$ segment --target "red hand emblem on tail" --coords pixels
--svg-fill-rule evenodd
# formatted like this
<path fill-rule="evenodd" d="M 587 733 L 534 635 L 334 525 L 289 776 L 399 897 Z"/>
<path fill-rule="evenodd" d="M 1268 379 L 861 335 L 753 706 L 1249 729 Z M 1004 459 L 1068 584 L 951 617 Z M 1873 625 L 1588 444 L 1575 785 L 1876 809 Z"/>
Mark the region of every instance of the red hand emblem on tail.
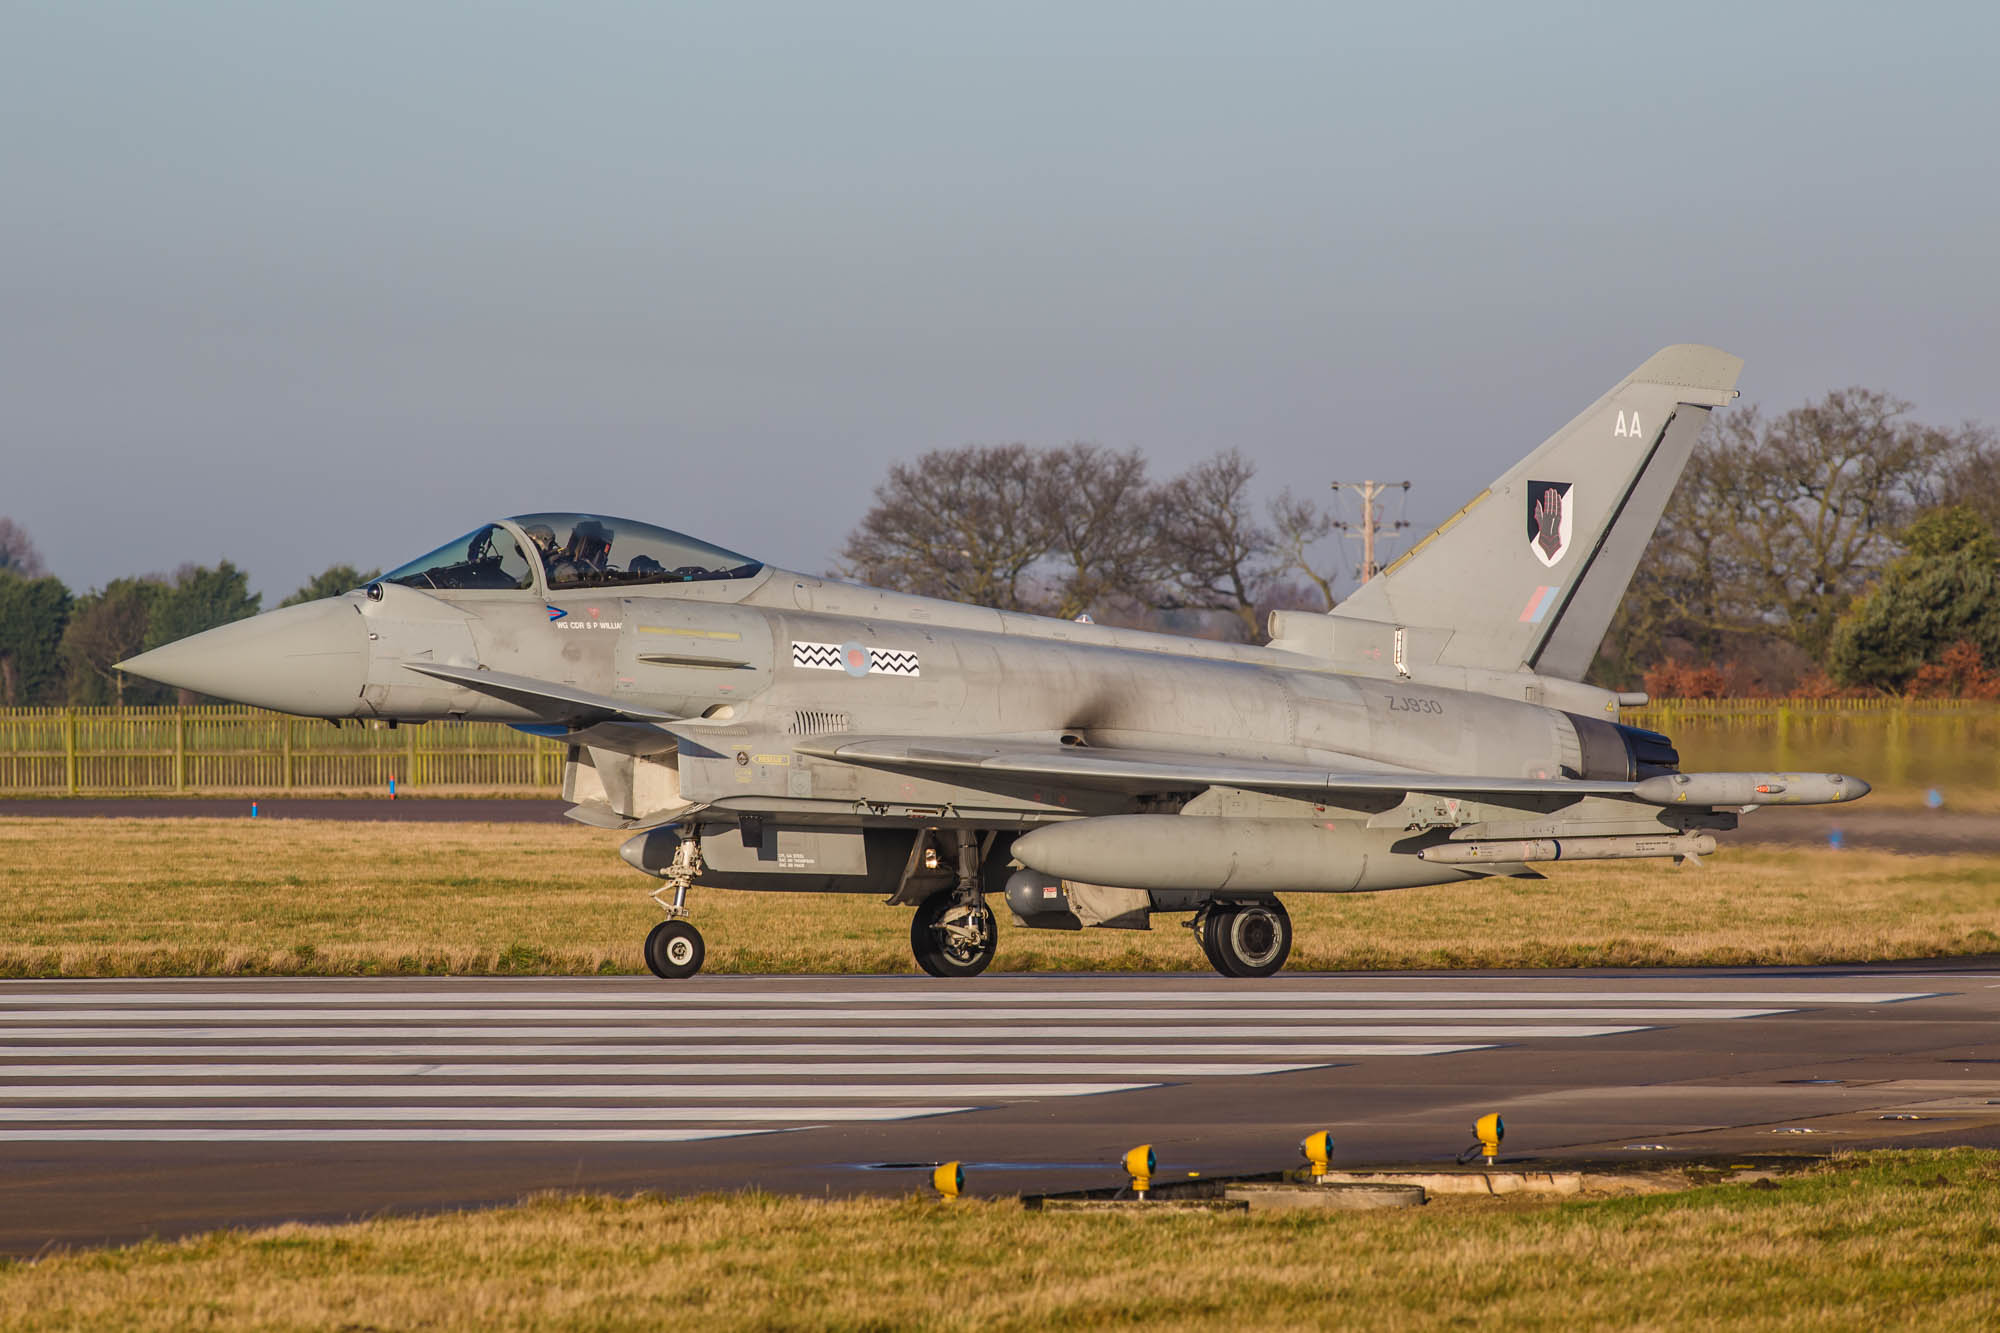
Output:
<path fill-rule="evenodd" d="M 1537 527 L 1537 541 L 1548 558 L 1553 560 L 1562 547 L 1561 525 L 1563 497 L 1557 488 L 1549 487 L 1544 489 L 1541 499 L 1535 504 L 1533 512 Z"/>

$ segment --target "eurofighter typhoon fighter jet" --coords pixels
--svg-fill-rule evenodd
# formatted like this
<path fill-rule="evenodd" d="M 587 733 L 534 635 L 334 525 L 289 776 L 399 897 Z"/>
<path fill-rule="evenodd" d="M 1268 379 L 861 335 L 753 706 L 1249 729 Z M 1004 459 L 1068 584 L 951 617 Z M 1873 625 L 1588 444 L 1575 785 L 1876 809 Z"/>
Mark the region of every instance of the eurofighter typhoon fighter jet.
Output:
<path fill-rule="evenodd" d="M 1851 801 L 1869 790 L 1859 779 L 1820 773 L 1683 773 L 1668 737 L 1619 723 L 1619 709 L 1645 700 L 1580 683 L 1711 410 L 1733 400 L 1741 359 L 1702 345 L 1673 345 L 1648 360 L 1331 613 L 1274 612 L 1267 646 L 1223 643 L 960 605 L 787 572 L 659 526 L 597 514 L 535 513 L 489 523 L 353 592 L 217 628 L 133 658 L 123 669 L 169 685 L 323 719 L 496 719 L 567 743 L 563 795 L 583 824 L 632 831 L 621 855 L 649 877 L 666 916 L 645 941 L 645 961 L 662 978 L 694 975 L 705 951 L 686 904 L 691 887 L 873 894 L 915 910 L 910 933 L 916 962 L 936 977 L 978 975 L 996 952 L 995 894 L 1025 929 L 1146 928 L 1155 913 L 1186 913 L 1209 963 L 1224 976 L 1269 976 L 1286 961 L 1293 929 L 1279 895 L 1378 891 L 1495 876 L 1534 877 L 1529 862 L 1699 856 L 1753 806 Z"/>

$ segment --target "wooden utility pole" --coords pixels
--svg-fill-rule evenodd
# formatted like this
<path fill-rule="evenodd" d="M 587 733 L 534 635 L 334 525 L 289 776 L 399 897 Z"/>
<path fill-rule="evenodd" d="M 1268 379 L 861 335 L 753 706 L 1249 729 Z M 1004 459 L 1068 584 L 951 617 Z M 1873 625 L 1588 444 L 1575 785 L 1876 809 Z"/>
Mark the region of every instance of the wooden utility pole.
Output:
<path fill-rule="evenodd" d="M 1362 544 L 1362 562 L 1359 574 L 1360 581 L 1364 583 L 1381 570 L 1376 558 L 1377 533 L 1386 528 L 1393 531 L 1408 527 L 1408 522 L 1400 519 L 1385 524 L 1379 518 L 1375 504 L 1386 492 L 1398 488 L 1407 493 L 1411 485 L 1408 480 L 1393 483 L 1368 480 L 1357 482 L 1332 482 L 1332 489 L 1338 491 L 1344 488 L 1356 491 L 1360 497 L 1360 521 L 1354 524 L 1336 520 L 1335 527 L 1350 534 L 1357 528 Z"/>

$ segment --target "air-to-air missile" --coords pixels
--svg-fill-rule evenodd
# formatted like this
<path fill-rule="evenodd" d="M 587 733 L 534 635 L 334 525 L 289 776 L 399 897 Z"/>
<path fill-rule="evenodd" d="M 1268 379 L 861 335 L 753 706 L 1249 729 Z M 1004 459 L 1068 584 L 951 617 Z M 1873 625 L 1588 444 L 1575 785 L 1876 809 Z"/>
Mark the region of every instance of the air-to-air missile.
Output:
<path fill-rule="evenodd" d="M 974 975 L 994 957 L 997 894 L 1023 928 L 1147 928 L 1155 913 L 1189 913 L 1209 962 L 1226 975 L 1266 975 L 1283 965 L 1293 933 L 1279 893 L 1372 891 L 1533 873 L 1547 861 L 1706 856 L 1743 813 L 1764 805 L 1838 803 L 1867 793 L 1859 779 L 1819 773 L 1683 773 L 1671 739 L 1619 720 L 1640 697 L 1582 681 L 1710 410 L 1734 398 L 1738 358 L 1687 344 L 1652 357 L 1330 613 L 1273 612 L 1266 645 L 1212 641 L 958 605 L 791 573 L 662 527 L 600 515 L 544 512 L 491 522 L 351 593 L 219 628 L 138 656 L 123 669 L 173 685 L 303 715 L 394 722 L 490 718 L 564 742 L 563 794 L 579 822 L 624 832 L 623 857 L 646 875 L 665 916 L 646 940 L 645 961 L 661 977 L 692 975 L 704 954 L 686 899 L 698 887 L 877 894 L 911 908 L 915 960 L 934 976 Z"/>

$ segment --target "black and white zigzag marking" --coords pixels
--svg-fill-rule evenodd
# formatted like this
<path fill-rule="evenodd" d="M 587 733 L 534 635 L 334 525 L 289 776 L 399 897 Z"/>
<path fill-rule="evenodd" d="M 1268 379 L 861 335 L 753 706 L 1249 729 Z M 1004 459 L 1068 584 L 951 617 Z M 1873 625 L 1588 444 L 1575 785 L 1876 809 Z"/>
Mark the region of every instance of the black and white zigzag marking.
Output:
<path fill-rule="evenodd" d="M 841 645 L 792 641 L 792 663 L 795 667 L 817 669 L 845 670 Z"/>
<path fill-rule="evenodd" d="M 835 644 L 792 641 L 792 664 L 802 669 L 849 670 L 843 645 Z M 866 653 L 868 674 L 882 674 L 903 677 L 916 677 L 920 675 L 920 659 L 916 652 L 862 646 L 862 651 Z"/>
<path fill-rule="evenodd" d="M 915 652 L 870 648 L 868 652 L 870 673 L 910 677 L 919 676 L 919 657 Z"/>

